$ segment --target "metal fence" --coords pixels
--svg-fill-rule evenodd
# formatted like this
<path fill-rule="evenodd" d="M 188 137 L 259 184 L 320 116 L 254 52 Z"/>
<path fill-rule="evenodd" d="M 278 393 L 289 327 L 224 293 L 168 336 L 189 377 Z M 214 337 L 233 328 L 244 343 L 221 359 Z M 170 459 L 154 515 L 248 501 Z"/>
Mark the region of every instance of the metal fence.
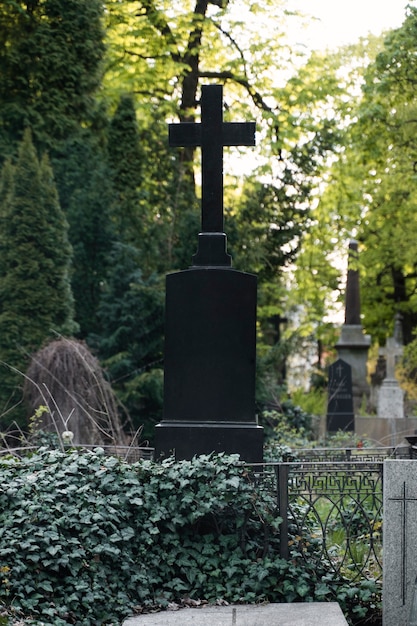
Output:
<path fill-rule="evenodd" d="M 380 579 L 382 571 L 382 463 L 336 462 L 305 462 L 293 464 L 281 464 L 274 468 L 276 476 L 278 511 L 283 520 L 281 525 L 280 544 L 281 557 L 288 559 L 294 551 L 306 558 L 316 558 L 326 562 L 331 570 L 353 580 L 360 578 Z"/>
<path fill-rule="evenodd" d="M 133 446 L 111 445 L 100 445 L 81 444 L 74 447 L 81 449 L 93 450 L 97 448 L 102 448 L 106 456 L 117 456 L 126 461 L 132 463 L 139 461 L 140 459 L 147 460 L 152 460 L 154 456 L 154 448 Z M 38 450 L 40 446 L 21 446 L 19 447 L 8 447 L 0 448 L 0 456 L 5 455 L 11 455 L 21 457 L 25 455 L 29 452 Z"/>
<path fill-rule="evenodd" d="M 260 486 L 275 489 L 278 515 L 283 519 L 280 528 L 280 556 L 288 560 L 294 556 L 326 563 L 328 570 L 354 581 L 361 579 L 381 580 L 382 576 L 382 512 L 383 498 L 382 494 L 383 462 L 385 458 L 410 458 L 410 447 L 404 446 L 400 448 L 348 449 L 318 449 L 298 451 L 299 460 L 294 462 L 268 463 L 260 467 Z"/>

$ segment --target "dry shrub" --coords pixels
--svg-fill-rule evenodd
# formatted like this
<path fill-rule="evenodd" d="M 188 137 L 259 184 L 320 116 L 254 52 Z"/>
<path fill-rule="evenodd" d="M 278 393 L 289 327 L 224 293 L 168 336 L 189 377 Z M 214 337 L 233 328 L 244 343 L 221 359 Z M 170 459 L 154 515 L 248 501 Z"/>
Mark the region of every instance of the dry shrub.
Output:
<path fill-rule="evenodd" d="M 85 343 L 74 339 L 61 338 L 51 342 L 32 356 L 30 365 L 25 377 L 24 398 L 31 416 L 42 406 L 47 407 L 45 411 L 38 411 L 38 420 L 35 428 L 50 432 L 56 432 L 62 436 L 63 432 L 70 431 L 73 435 L 72 443 L 77 444 L 91 444 L 95 445 L 114 444 L 122 445 L 126 443 L 115 397 L 109 383 L 105 378 L 102 368 Z"/>

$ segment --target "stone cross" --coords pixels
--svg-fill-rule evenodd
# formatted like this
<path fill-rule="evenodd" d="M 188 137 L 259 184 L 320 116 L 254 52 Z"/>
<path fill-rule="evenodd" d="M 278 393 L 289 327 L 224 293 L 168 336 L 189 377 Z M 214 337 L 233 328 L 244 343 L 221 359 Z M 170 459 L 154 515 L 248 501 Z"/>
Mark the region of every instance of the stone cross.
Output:
<path fill-rule="evenodd" d="M 380 349 L 380 354 L 386 357 L 386 379 L 391 380 L 395 380 L 395 369 L 397 358 L 403 354 L 403 348 L 397 341 L 394 337 L 389 337 L 386 341 L 386 347 Z"/>
<path fill-rule="evenodd" d="M 255 146 L 255 122 L 233 123 L 223 123 L 222 85 L 206 85 L 202 88 L 201 105 L 201 123 L 169 124 L 169 145 L 175 147 L 194 147 L 201 146 L 202 154 L 202 233 L 223 233 L 223 146 Z"/>

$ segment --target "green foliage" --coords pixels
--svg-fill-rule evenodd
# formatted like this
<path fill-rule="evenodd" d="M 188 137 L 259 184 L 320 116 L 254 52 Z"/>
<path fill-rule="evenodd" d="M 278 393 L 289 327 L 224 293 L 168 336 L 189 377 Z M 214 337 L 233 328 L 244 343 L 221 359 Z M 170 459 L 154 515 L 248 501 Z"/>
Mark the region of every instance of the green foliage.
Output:
<path fill-rule="evenodd" d="M 139 265 L 146 279 L 153 274 L 163 274 L 174 269 L 184 269 L 190 265 L 191 257 L 195 250 L 200 223 L 200 212 L 193 179 L 188 175 L 179 150 L 170 148 L 167 139 L 167 127 L 161 111 L 149 104 L 147 117 L 140 117 L 137 123 L 134 105 L 141 112 L 141 103 L 125 95 L 112 120 L 108 135 L 108 152 L 111 178 L 115 192 L 111 213 L 120 242 L 136 247 Z"/>
<path fill-rule="evenodd" d="M 413 408 L 415 407 L 415 403 L 417 399 L 417 338 L 414 338 L 408 345 L 404 347 L 402 355 L 398 364 L 397 365 L 395 374 L 406 394 L 407 399 Z"/>
<path fill-rule="evenodd" d="M 256 561 L 273 552 L 277 539 L 267 539 L 267 528 L 276 530 L 279 519 L 274 518 L 274 498 L 257 498 L 257 505 L 253 500 L 253 486 L 236 458 L 214 460 L 203 457 L 192 462 L 175 463 L 171 458 L 160 465 L 144 462 L 130 466 L 114 458 L 105 458 L 99 450 L 93 453 L 71 452 L 67 454 L 44 449 L 24 460 L 8 459 L 1 462 L 1 510 L 0 551 L 2 567 L 10 567 L 8 583 L 0 588 L 2 599 L 27 614 L 37 615 L 55 624 L 108 622 L 126 615 L 135 603 L 147 605 L 162 604 L 186 594 L 214 599 L 223 596 L 238 600 L 241 595 L 255 598 L 260 592 L 260 579 L 256 590 L 252 585 L 264 568 Z M 275 566 L 277 573 L 287 568 L 279 559 Z M 246 565 L 253 570 L 247 575 Z"/>
<path fill-rule="evenodd" d="M 373 440 L 368 440 L 365 435 L 364 437 L 360 437 L 353 432 L 340 430 L 334 433 L 326 433 L 324 440 L 319 444 L 326 447 L 333 448 L 352 448 L 371 447 L 375 444 Z"/>
<path fill-rule="evenodd" d="M 323 387 L 319 388 L 313 388 L 307 392 L 303 389 L 296 389 L 291 391 L 291 399 L 294 404 L 311 416 L 322 416 L 326 414 L 327 408 L 327 389 Z"/>
<path fill-rule="evenodd" d="M 329 184 L 322 195 L 318 212 L 320 219 L 315 234 L 315 249 L 329 241 L 333 250 L 339 240 L 346 246 L 346 239 L 353 237 L 360 242 L 361 299 L 365 328 L 381 346 L 392 333 L 394 314 L 401 311 L 404 343 L 412 340 L 412 329 L 417 325 L 416 306 L 416 276 L 415 243 L 417 230 L 415 181 L 416 177 L 415 165 L 417 152 L 415 113 L 416 49 L 417 7 L 408 7 L 406 19 L 401 27 L 390 32 L 380 47 L 379 52 L 364 71 L 361 96 L 356 103 L 352 102 L 342 138 L 342 148 L 327 177 Z"/>
<path fill-rule="evenodd" d="M 239 206 L 231 207 L 235 214 L 235 224 L 236 232 L 229 236 L 230 244 L 230 249 L 237 267 L 241 270 L 256 273 L 260 282 L 267 282 L 276 279 L 295 258 L 302 231 L 307 229 L 306 210 L 294 204 L 290 197 L 286 193 L 285 184 L 279 187 L 250 180 L 244 186 L 242 196 L 234 200 Z"/>
<path fill-rule="evenodd" d="M 0 158 L 7 157 L 21 139 L 26 125 L 33 129 L 35 144 L 43 150 L 52 148 L 79 128 L 80 124 L 92 119 L 94 102 L 92 95 L 100 83 L 104 50 L 102 17 L 104 8 L 99 0 L 46 0 L 42 2 L 25 2 L 19 0 L 2 4 L 0 19 L 0 120 Z"/>
<path fill-rule="evenodd" d="M 108 208 L 111 200 L 108 189 L 108 173 L 102 170 L 104 159 L 100 154 L 104 117 L 94 97 L 101 84 L 104 52 L 103 5 L 99 0 L 48 0 L 27 3 L 19 1 L 2 3 L 0 18 L 0 162 L 16 153 L 25 128 L 31 127 L 35 147 L 42 153 L 47 150 L 53 167 L 61 206 L 67 217 L 70 227 L 69 237 L 74 251 L 72 286 L 75 302 L 76 317 L 83 336 L 95 330 L 96 314 L 100 281 L 106 269 L 104 250 L 109 248 L 108 235 Z"/>
<path fill-rule="evenodd" d="M 9 457 L 0 459 L 0 567 L 3 575 L 0 585 L 0 600 L 18 615 L 58 626 L 70 623 L 88 625 L 119 622 L 139 604 L 144 608 L 162 607 L 183 597 L 202 598 L 212 601 L 222 598 L 230 602 L 340 600 L 346 609 L 361 605 L 364 615 L 369 605 L 364 604 L 365 584 L 354 589 L 326 574 L 325 566 L 297 557 L 296 551 L 288 562 L 279 558 L 279 518 L 276 514 L 275 495 L 255 486 L 250 475 L 237 458 L 220 455 L 178 462 L 168 459 L 159 464 L 144 460 L 131 466 L 114 457 L 105 457 L 101 448 L 91 452 L 72 450 L 66 453 L 43 447 L 30 456 L 19 459 Z M 369 597 L 375 591 L 367 586 Z"/>
<path fill-rule="evenodd" d="M 0 358 L 3 370 L 0 391 L 0 404 L 2 412 L 10 405 L 19 400 L 18 388 L 23 379 L 15 370 L 26 371 L 28 355 L 39 347 L 55 333 L 71 334 L 77 329 L 73 319 L 73 301 L 69 277 L 72 250 L 68 240 L 68 224 L 60 207 L 51 169 L 46 157 L 39 163 L 31 138 L 31 133 L 27 131 L 20 146 L 18 159 L 15 166 L 7 164 L 3 170 L 3 200 L 0 210 L 1 227 L 0 244 L 1 261 L 0 266 Z"/>
<path fill-rule="evenodd" d="M 281 404 L 280 410 L 266 410 L 261 413 L 260 420 L 260 424 L 264 427 L 265 439 L 264 455 L 266 460 L 275 462 L 280 461 L 288 461 L 295 460 L 297 456 L 296 449 L 310 447 L 314 436 L 312 428 L 313 424 L 312 416 L 304 411 L 298 406 L 294 405 L 289 399 Z"/>
<path fill-rule="evenodd" d="M 163 382 L 164 373 L 162 367 L 158 367 L 158 361 L 147 369 L 135 371 L 123 381 L 113 383 L 114 389 L 128 413 L 134 426 L 140 429 L 140 440 L 147 442 L 152 445 L 154 441 L 154 426 L 161 421 L 163 416 L 163 395 L 164 391 Z"/>
<path fill-rule="evenodd" d="M 143 146 L 141 146 L 133 96 L 124 94 L 121 99 L 109 126 L 107 152 L 115 196 L 111 212 L 112 218 L 115 224 L 115 231 L 119 239 L 125 243 L 143 240 L 146 230 L 146 218 L 145 211 L 140 212 L 140 201 L 139 188 L 142 183 L 143 169 L 145 169 Z"/>
<path fill-rule="evenodd" d="M 100 305 L 98 311 L 101 334 L 90 335 L 90 343 L 96 347 L 105 366 L 115 391 L 126 408 L 136 428 L 145 425 L 143 436 L 148 439 L 153 435 L 152 426 L 161 419 L 162 403 L 162 379 L 161 365 L 163 357 L 164 296 L 162 281 L 154 275 L 145 281 L 138 263 L 141 254 L 132 246 L 117 244 L 109 256 L 111 269 L 102 288 Z"/>
<path fill-rule="evenodd" d="M 99 323 L 97 311 L 101 295 L 101 291 L 110 262 L 110 251 L 115 239 L 114 229 L 110 217 L 110 208 L 113 197 L 113 192 L 104 149 L 100 145 L 100 138 L 96 136 L 88 129 L 83 129 L 65 142 L 60 153 L 55 153 L 53 164 L 62 205 L 69 223 L 69 236 L 73 249 L 71 283 L 75 301 L 75 315 L 80 328 L 79 334 L 82 339 L 98 329 Z"/>

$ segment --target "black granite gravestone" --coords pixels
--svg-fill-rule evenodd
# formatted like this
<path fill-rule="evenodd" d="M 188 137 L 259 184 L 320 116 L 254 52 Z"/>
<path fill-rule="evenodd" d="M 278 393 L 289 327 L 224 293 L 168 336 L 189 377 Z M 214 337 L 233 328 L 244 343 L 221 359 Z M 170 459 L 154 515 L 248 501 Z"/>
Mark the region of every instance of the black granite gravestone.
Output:
<path fill-rule="evenodd" d="M 354 431 L 354 421 L 351 366 L 341 359 L 339 359 L 329 367 L 328 399 L 327 420 L 327 432 L 334 432 L 339 430 L 350 431 Z"/>
<path fill-rule="evenodd" d="M 223 123 L 222 86 L 213 85 L 202 87 L 201 124 L 172 124 L 169 129 L 171 146 L 202 146 L 202 227 L 198 239 L 198 249 L 190 269 L 168 275 L 166 281 L 165 366 L 164 379 L 164 418 L 156 427 L 155 442 L 156 459 L 173 453 L 177 459 L 189 459 L 196 455 L 214 452 L 237 453 L 247 462 L 263 462 L 263 429 L 256 424 L 255 407 L 256 314 L 256 276 L 231 269 L 231 258 L 227 253 L 226 235 L 223 231 L 223 146 L 254 145 L 255 123 Z"/>

